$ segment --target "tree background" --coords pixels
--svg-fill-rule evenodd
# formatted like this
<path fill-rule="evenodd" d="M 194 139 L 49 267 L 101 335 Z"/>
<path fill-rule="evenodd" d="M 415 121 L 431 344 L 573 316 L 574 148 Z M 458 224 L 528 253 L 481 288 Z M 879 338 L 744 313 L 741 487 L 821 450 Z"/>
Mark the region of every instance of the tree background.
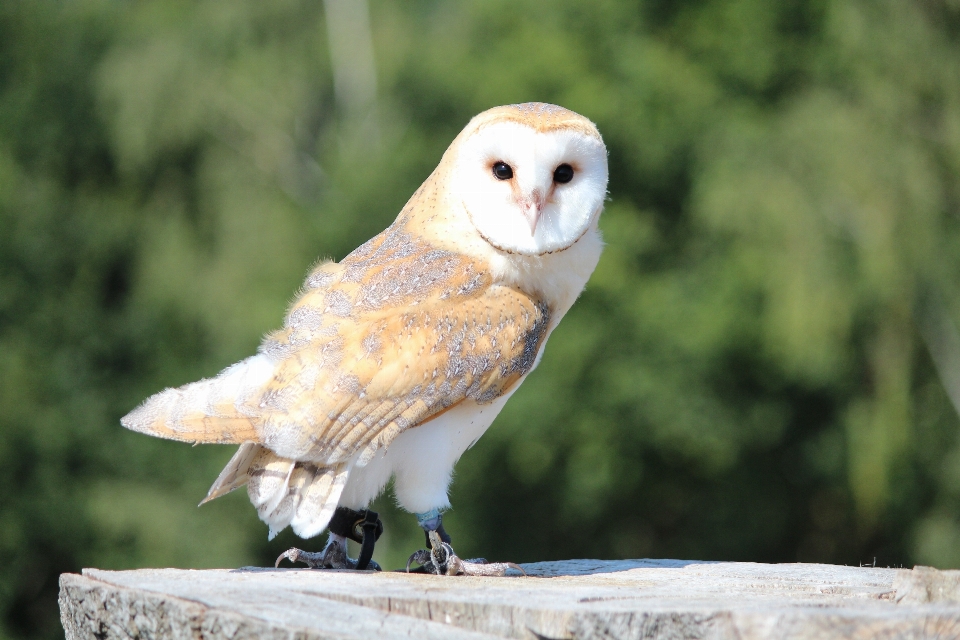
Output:
<path fill-rule="evenodd" d="M 57 575 L 91 565 L 104 568 L 266 565 L 297 541 L 289 531 L 270 543 L 243 491 L 195 508 L 233 448 L 184 446 L 124 431 L 117 419 L 151 393 L 210 375 L 254 352 L 262 334 L 276 327 L 309 266 L 319 256 L 341 257 L 389 224 L 469 117 L 493 105 L 533 100 L 559 103 L 596 121 L 610 149 L 610 200 L 601 221 L 608 247 L 585 293 L 555 333 L 541 365 L 457 470 L 447 524 L 462 555 L 528 561 L 575 557 L 639 557 L 960 567 L 960 185 L 960 3 L 954 0 L 724 0 L 386 2 L 345 4 L 343 0 L 72 2 L 0 1 L 0 639 L 62 636 L 56 607 Z M 387 495 L 377 502 L 388 528 L 376 557 L 389 568 L 401 565 L 423 536 Z"/>

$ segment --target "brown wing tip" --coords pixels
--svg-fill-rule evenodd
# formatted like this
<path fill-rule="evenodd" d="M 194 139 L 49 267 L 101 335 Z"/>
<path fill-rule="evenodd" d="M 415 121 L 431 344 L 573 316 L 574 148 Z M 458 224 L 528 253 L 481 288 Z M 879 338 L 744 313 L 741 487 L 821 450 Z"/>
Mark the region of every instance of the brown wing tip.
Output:
<path fill-rule="evenodd" d="M 189 432 L 181 433 L 171 421 L 170 410 L 171 401 L 168 395 L 171 390 L 166 390 L 149 398 L 133 410 L 121 418 L 120 422 L 123 427 L 136 432 L 160 438 L 192 442 L 194 439 Z"/>
<path fill-rule="evenodd" d="M 216 492 L 211 489 L 202 501 L 198 503 L 198 507 L 199 507 L 233 490 L 228 491 Z"/>
<path fill-rule="evenodd" d="M 224 484 L 220 482 L 220 478 L 219 477 L 216 483 L 212 486 L 203 500 L 197 505 L 199 507 L 215 499 L 232 492 L 236 489 L 245 484 L 246 480 L 240 483 L 228 484 Z"/>
<path fill-rule="evenodd" d="M 256 430 L 250 417 L 242 415 L 235 411 L 231 416 L 227 411 L 234 408 L 230 406 L 221 406 L 215 407 L 222 415 L 210 415 L 207 407 L 192 407 L 186 403 L 180 390 L 168 389 L 149 398 L 136 408 L 121 418 L 120 422 L 122 426 L 133 431 L 156 437 L 190 443 L 194 445 L 203 443 L 236 444 L 257 439 Z"/>

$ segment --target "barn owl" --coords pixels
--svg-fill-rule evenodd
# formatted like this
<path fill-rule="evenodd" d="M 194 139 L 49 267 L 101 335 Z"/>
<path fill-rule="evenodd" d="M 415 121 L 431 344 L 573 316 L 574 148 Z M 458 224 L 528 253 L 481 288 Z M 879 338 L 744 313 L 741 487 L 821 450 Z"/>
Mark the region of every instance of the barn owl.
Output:
<path fill-rule="evenodd" d="M 550 104 L 528 103 L 493 108 L 474 117 L 444 153 L 438 166 L 408 201 L 393 224 L 338 262 L 323 262 L 306 277 L 302 292 L 287 313 L 283 328 L 266 336 L 257 354 L 223 370 L 218 376 L 153 395 L 121 420 L 124 427 L 153 436 L 196 443 L 240 444 L 239 449 L 213 485 L 205 502 L 246 484 L 251 501 L 273 536 L 288 525 L 304 539 L 332 529 L 326 547 L 319 554 L 292 549 L 282 556 L 318 567 L 357 567 L 347 555 L 344 533 L 330 524 L 338 509 L 361 513 L 393 477 L 397 504 L 415 515 L 433 548 L 411 557 L 438 573 L 490 573 L 488 566 L 458 560 L 442 527 L 453 467 L 464 452 L 478 440 L 529 373 L 537 366 L 550 334 L 580 294 L 598 262 L 603 246 L 598 226 L 608 179 L 606 148 L 595 125 L 579 114 Z"/>

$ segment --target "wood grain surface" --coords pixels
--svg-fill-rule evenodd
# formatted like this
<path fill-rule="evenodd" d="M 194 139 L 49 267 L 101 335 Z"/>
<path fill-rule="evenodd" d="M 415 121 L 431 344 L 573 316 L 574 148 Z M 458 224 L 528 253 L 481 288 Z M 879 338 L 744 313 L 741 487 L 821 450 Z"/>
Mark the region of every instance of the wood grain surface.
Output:
<path fill-rule="evenodd" d="M 768 564 L 656 560 L 595 561 L 573 560 L 523 565 L 529 577 L 455 578 L 395 573 L 246 568 L 235 570 L 205 570 L 151 569 L 115 572 L 91 569 L 61 576 L 60 606 L 67 638 L 241 638 L 246 637 L 351 638 L 371 637 L 466 638 L 803 638 L 960 638 L 960 572 L 920 568 L 909 570 L 806 564 Z"/>

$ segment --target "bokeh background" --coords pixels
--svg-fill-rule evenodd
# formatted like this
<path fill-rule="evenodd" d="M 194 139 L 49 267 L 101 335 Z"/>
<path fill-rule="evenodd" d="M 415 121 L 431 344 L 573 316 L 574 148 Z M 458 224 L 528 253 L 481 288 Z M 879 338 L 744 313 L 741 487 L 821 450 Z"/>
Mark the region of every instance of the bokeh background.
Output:
<path fill-rule="evenodd" d="M 1 0 L 0 5 L 0 638 L 57 638 L 57 575 L 83 568 L 264 566 L 297 541 L 288 531 L 271 543 L 242 491 L 196 509 L 233 448 L 167 443 L 122 430 L 117 419 L 151 393 L 207 376 L 254 352 L 262 334 L 276 327 L 309 266 L 320 256 L 339 258 L 389 224 L 470 116 L 497 104 L 535 100 L 559 103 L 596 121 L 610 150 L 610 200 L 601 222 L 608 247 L 585 293 L 555 333 L 541 365 L 457 470 L 447 524 L 461 554 L 522 562 L 575 557 L 639 557 L 960 567 L 960 37 L 958 0 L 854 0 L 419 1 L 353 0 L 64 2 Z M 414 519 L 397 511 L 388 495 L 377 501 L 388 527 L 376 557 L 388 568 L 399 566 L 423 541 Z"/>

